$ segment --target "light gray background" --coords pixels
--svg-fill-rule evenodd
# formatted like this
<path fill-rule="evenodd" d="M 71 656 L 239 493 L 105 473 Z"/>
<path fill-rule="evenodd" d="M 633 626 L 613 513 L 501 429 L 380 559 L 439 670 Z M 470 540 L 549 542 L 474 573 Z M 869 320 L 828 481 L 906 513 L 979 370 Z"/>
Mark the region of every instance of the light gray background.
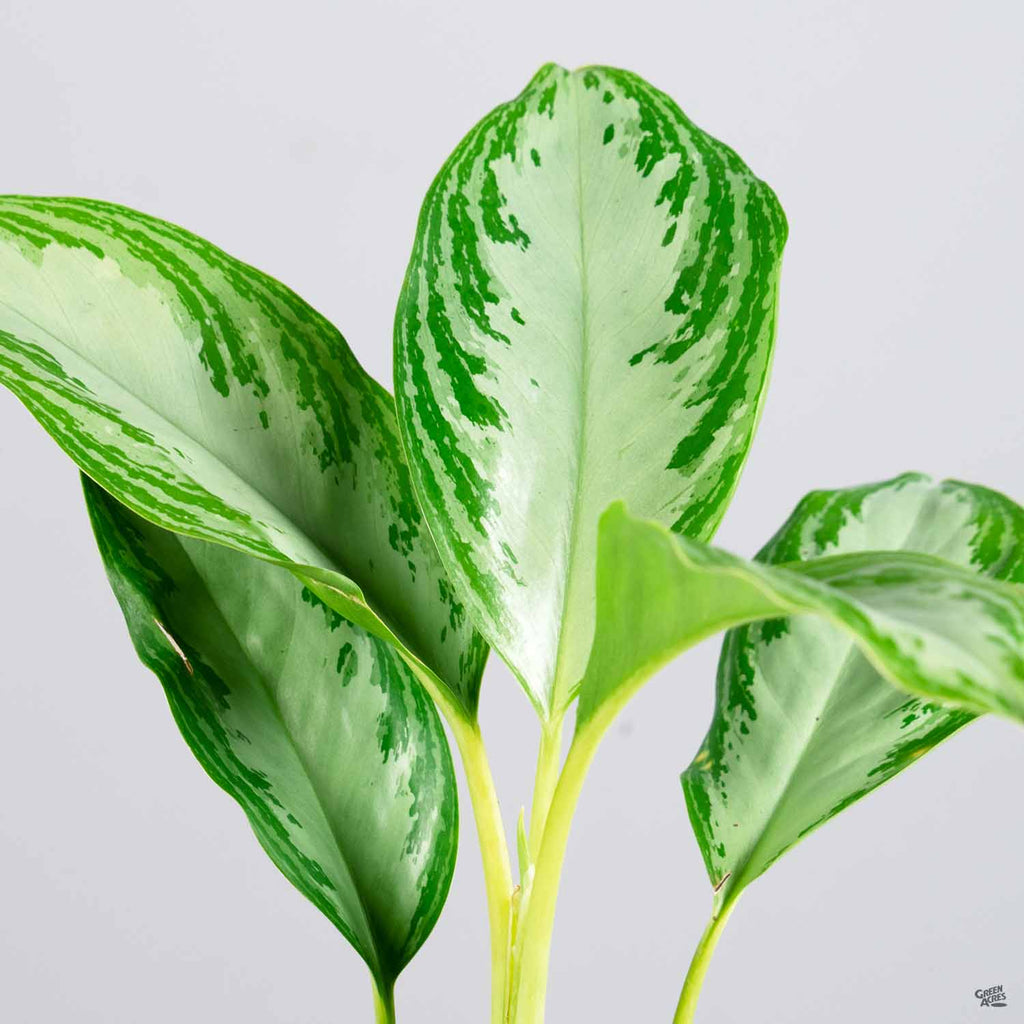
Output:
<path fill-rule="evenodd" d="M 448 151 L 481 113 L 517 92 L 542 61 L 615 63 L 638 71 L 673 95 L 697 121 L 736 148 L 778 191 L 790 219 L 774 380 L 748 470 L 718 540 L 752 554 L 808 488 L 859 483 L 913 468 L 987 483 L 1024 500 L 1020 300 L 1024 83 L 1024 5 L 1001 2 L 626 2 L 392 3 L 59 2 L 0 0 L 0 191 L 78 194 L 120 201 L 183 224 L 291 284 L 340 326 L 364 364 L 384 381 L 390 376 L 392 314 L 422 194 Z M 0 1020 L 20 1022 L 320 1024 L 369 1020 L 369 989 L 361 964 L 325 921 L 276 875 L 233 804 L 207 780 L 176 733 L 156 681 L 137 664 L 92 544 L 72 467 L 12 397 L 0 394 L 0 524 L 5 540 L 0 585 Z M 1024 831 L 1020 817 L 1024 733 L 994 720 L 982 721 L 793 850 L 749 891 L 727 929 L 704 990 L 702 1023 L 975 1021 L 974 988 L 1005 984 L 1008 1020 L 1024 1019 Z M 711 901 L 676 779 L 701 739 L 711 710 L 715 646 L 710 643 L 667 669 L 638 698 L 598 757 L 573 832 L 555 936 L 549 1015 L 551 1024 L 667 1021 Z M 405 1024 L 479 1024 L 486 1019 L 488 960 L 478 853 L 467 802 L 453 893 L 434 935 L 398 984 L 399 1018 Z M 483 719 L 510 825 L 529 790 L 535 725 L 526 700 L 496 658 L 485 684 Z"/>

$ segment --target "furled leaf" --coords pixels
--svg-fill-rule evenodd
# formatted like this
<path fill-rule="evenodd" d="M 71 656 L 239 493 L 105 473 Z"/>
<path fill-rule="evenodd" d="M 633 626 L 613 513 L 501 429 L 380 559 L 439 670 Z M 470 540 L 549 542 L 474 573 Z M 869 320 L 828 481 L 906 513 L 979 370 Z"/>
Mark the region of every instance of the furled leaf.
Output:
<path fill-rule="evenodd" d="M 713 885 L 721 887 L 720 902 L 734 896 L 799 839 L 906 767 L 973 718 L 972 712 L 894 689 L 850 641 L 828 624 L 808 617 L 763 622 L 737 628 L 726 637 L 719 666 L 716 711 L 703 747 L 682 778 L 690 815 Z M 984 488 L 951 481 L 934 483 L 919 475 L 906 475 L 880 484 L 808 495 L 757 558 L 772 564 L 885 547 L 937 555 L 995 579 L 1024 583 L 1024 510 L 1005 497 Z M 959 634 L 959 622 L 941 626 L 940 636 Z M 1019 659 L 1024 653 L 1019 639 L 1006 653 Z M 922 626 L 934 620 L 928 608 Z M 964 628 L 973 629 L 973 620 L 965 617 Z"/>
<path fill-rule="evenodd" d="M 343 619 L 284 569 L 220 546 L 169 533 L 139 518 L 86 479 L 87 504 L 105 566 L 139 656 L 160 679 L 181 733 L 209 776 L 240 804 L 265 851 L 290 881 L 323 912 L 364 958 L 386 1000 L 398 973 L 425 940 L 440 913 L 451 880 L 457 844 L 457 798 L 449 749 L 434 707 L 392 646 Z"/>
<path fill-rule="evenodd" d="M 372 632 L 393 641 L 446 685 L 459 708 L 474 715 L 485 650 L 454 596 L 415 502 L 389 396 L 361 369 L 339 332 L 286 287 L 181 229 L 124 208 L 89 200 L 1 197 L 0 202 L 0 381 L 12 390 L 84 472 L 144 518 L 179 534 L 214 541 L 294 569 L 328 604 Z"/>
<path fill-rule="evenodd" d="M 519 96 L 486 116 L 457 147 L 428 192 L 396 317 L 396 396 L 416 490 L 459 598 L 519 677 L 542 716 L 565 707 L 582 675 L 593 634 L 593 556 L 599 515 L 611 501 L 624 497 L 632 509 L 697 539 L 711 536 L 732 494 L 758 418 L 772 348 L 779 263 L 786 232 L 784 216 L 772 192 L 729 149 L 697 128 L 668 97 L 631 73 L 608 68 L 566 70 L 549 64 Z"/>

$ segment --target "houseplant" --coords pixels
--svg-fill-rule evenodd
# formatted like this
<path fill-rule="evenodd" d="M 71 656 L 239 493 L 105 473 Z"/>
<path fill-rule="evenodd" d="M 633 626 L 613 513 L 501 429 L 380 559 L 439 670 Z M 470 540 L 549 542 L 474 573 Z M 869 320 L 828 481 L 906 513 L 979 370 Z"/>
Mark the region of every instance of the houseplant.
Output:
<path fill-rule="evenodd" d="M 889 482 L 809 495 L 752 563 L 707 546 L 734 490 L 758 420 L 770 364 L 785 220 L 775 196 L 731 150 L 695 127 L 667 97 L 627 71 L 544 67 L 518 97 L 487 115 L 458 146 L 427 193 L 395 319 L 395 401 L 364 373 L 338 331 L 287 288 L 184 230 L 124 208 L 85 199 L 0 199 L 0 376 L 84 472 L 87 505 L 103 560 L 141 659 L 159 676 L 182 734 L 210 776 L 239 802 L 273 862 L 332 921 L 370 967 L 378 1020 L 394 1019 L 394 981 L 437 921 L 451 880 L 458 820 L 445 720 L 465 769 L 485 868 L 492 953 L 492 1021 L 541 1021 L 555 898 L 574 805 L 603 734 L 632 694 L 667 658 L 725 628 L 715 721 L 683 780 L 688 808 L 715 892 L 712 919 L 683 987 L 675 1020 L 691 1021 L 708 956 L 741 891 L 794 842 L 982 712 L 1020 718 L 1024 703 L 1024 511 L 983 487 L 905 475 Z M 514 872 L 476 714 L 488 648 L 507 661 L 539 715 L 540 745 L 530 816 L 519 818 Z M 568 712 L 576 715 L 568 753 L 562 758 Z"/>

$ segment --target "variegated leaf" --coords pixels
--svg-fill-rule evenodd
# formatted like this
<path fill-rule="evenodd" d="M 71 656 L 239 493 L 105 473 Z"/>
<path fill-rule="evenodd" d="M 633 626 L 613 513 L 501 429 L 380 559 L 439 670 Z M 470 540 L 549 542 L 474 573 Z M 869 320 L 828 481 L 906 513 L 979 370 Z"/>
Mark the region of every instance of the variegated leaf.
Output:
<path fill-rule="evenodd" d="M 715 717 L 701 750 L 682 778 L 690 817 L 713 884 L 720 887 L 720 902 L 738 893 L 799 839 L 907 767 L 974 717 L 973 711 L 954 706 L 960 696 L 975 705 L 966 676 L 954 687 L 937 694 L 952 704 L 894 689 L 849 639 L 821 620 L 801 617 L 746 625 L 727 634 L 720 661 Z M 935 483 L 920 475 L 909 474 L 879 484 L 809 494 L 757 557 L 769 564 L 888 548 L 936 555 L 994 579 L 1024 584 L 1024 510 L 1007 498 L 986 488 L 952 481 Z M 1006 651 L 1011 657 L 1024 658 L 1019 638 Z M 959 634 L 960 623 L 940 627 L 947 639 Z M 922 626 L 934 621 L 932 610 L 926 608 Z M 1022 706 L 1019 698 L 995 710 Z"/>
<path fill-rule="evenodd" d="M 0 199 L 0 380 L 15 393 L 85 473 L 144 518 L 179 534 L 214 541 L 292 568 L 335 609 L 396 644 L 447 686 L 453 704 L 472 717 L 486 650 L 447 583 L 413 495 L 389 396 L 361 369 L 339 332 L 286 287 L 182 229 L 121 207 L 89 200 L 4 197 Z"/>
<path fill-rule="evenodd" d="M 281 871 L 349 940 L 370 967 L 383 1004 L 390 1002 L 394 979 L 429 934 L 443 906 L 452 875 L 457 843 L 457 798 L 450 755 L 436 710 L 392 646 L 344 620 L 284 569 L 220 546 L 169 533 L 134 515 L 95 484 L 85 480 L 87 504 L 107 572 L 141 660 L 159 677 L 180 731 L 205 770 L 243 809 L 261 845 Z"/>
<path fill-rule="evenodd" d="M 519 96 L 486 116 L 457 147 L 428 192 L 396 317 L 396 396 L 417 494 L 455 588 L 482 631 L 512 667 L 543 716 L 565 708 L 583 672 L 593 633 L 593 557 L 599 514 L 614 499 L 689 536 L 706 539 L 713 533 L 734 490 L 758 417 L 772 349 L 778 269 L 787 226 L 776 199 L 731 150 L 697 128 L 668 97 L 631 73 L 604 67 L 571 72 L 552 65 L 542 69 Z"/>

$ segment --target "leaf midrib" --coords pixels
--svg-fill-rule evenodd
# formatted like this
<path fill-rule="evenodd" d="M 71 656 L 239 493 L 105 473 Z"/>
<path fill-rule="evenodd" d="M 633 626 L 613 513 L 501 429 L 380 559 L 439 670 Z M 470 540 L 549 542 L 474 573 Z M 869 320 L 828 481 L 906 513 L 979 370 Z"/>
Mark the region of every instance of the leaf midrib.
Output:
<path fill-rule="evenodd" d="M 572 94 L 576 127 L 576 167 L 578 236 L 580 267 L 580 369 L 578 381 L 579 425 L 579 451 L 576 468 L 575 484 L 571 492 L 571 504 L 565 577 L 552 683 L 551 701 L 555 708 L 546 708 L 547 712 L 561 713 L 561 705 L 568 704 L 568 692 L 576 681 L 562 681 L 563 651 L 567 633 L 566 622 L 570 609 L 580 526 L 584 470 L 587 447 L 587 416 L 589 400 L 590 359 L 589 344 L 589 295 L 583 196 L 582 132 L 579 97 L 579 83 L 576 76 L 569 72 L 567 79 Z"/>

